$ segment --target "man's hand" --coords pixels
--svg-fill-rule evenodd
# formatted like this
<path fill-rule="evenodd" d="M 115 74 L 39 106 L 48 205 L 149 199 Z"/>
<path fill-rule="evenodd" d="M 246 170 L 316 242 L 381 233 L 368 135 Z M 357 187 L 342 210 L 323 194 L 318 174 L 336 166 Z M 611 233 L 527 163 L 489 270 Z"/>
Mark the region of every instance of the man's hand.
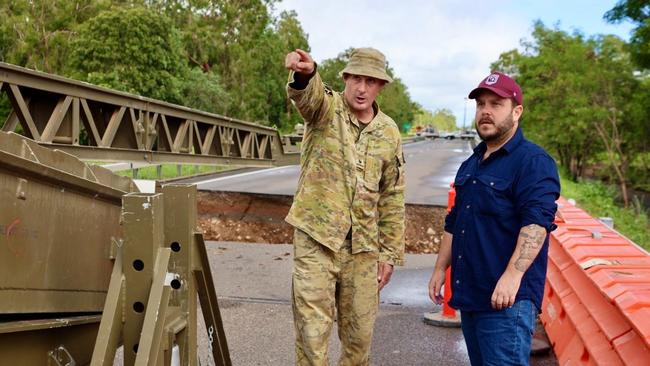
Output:
<path fill-rule="evenodd" d="M 378 291 L 381 291 L 384 286 L 389 282 L 392 275 L 393 269 L 393 265 L 388 263 L 380 262 L 378 262 L 378 271 L 377 275 L 378 287 Z"/>
<path fill-rule="evenodd" d="M 313 60 L 310 55 L 306 52 L 300 49 L 296 49 L 296 50 L 288 53 L 285 58 L 285 68 L 300 74 L 306 75 L 310 75 L 314 72 L 315 64 Z"/>
<path fill-rule="evenodd" d="M 500 310 L 504 309 L 513 305 L 524 273 L 506 270 L 497 283 L 491 298 L 491 305 L 493 309 Z"/>
<path fill-rule="evenodd" d="M 444 302 L 444 297 L 441 293 L 441 289 L 445 282 L 445 270 L 434 269 L 431 276 L 428 287 L 429 295 L 430 299 L 435 303 L 439 305 Z"/>

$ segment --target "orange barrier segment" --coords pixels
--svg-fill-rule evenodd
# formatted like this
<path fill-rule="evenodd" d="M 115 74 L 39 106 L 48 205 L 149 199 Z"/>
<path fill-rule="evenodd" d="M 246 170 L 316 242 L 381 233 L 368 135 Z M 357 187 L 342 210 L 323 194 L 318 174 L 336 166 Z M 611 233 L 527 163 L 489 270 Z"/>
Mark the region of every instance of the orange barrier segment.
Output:
<path fill-rule="evenodd" d="M 423 319 L 425 323 L 435 326 L 450 327 L 460 327 L 460 316 L 455 309 L 450 306 L 449 302 L 452 296 L 451 279 L 451 267 L 448 267 L 445 272 L 445 276 L 446 282 L 443 288 L 443 297 L 444 295 L 442 311 L 433 313 L 434 312 L 425 313 Z M 452 182 L 448 191 L 448 199 L 447 212 L 449 213 L 454 206 L 456 194 L 453 182 Z"/>
<path fill-rule="evenodd" d="M 442 315 L 446 318 L 450 318 L 455 319 L 460 317 L 456 314 L 456 310 L 448 304 L 452 296 L 451 279 L 451 267 L 446 268 L 446 273 L 445 277 L 448 284 L 444 286 L 444 298 Z M 455 190 L 454 183 L 452 182 L 448 191 L 448 199 L 447 212 L 449 213 L 455 205 L 456 192 Z"/>
<path fill-rule="evenodd" d="M 599 365 L 650 365 L 650 255 L 623 236 L 593 218 L 561 197 L 558 201 L 559 210 L 556 219 L 557 229 L 551 235 L 549 242 L 549 262 L 541 318 L 560 364 Z"/>

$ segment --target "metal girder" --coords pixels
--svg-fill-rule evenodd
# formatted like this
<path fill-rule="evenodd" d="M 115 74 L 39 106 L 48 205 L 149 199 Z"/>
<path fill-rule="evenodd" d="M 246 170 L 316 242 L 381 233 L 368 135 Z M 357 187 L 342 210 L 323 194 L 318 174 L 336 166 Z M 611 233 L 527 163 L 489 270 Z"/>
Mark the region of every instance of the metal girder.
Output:
<path fill-rule="evenodd" d="M 142 151 L 118 148 L 105 148 L 76 145 L 49 144 L 45 146 L 68 153 L 80 159 L 95 161 L 146 162 L 150 164 L 161 164 L 165 163 L 174 164 L 207 165 L 232 165 L 252 167 L 271 167 L 275 166 L 275 161 L 267 159 L 250 159 L 234 157 L 223 157 L 206 155 L 188 154 L 154 151 Z"/>
<path fill-rule="evenodd" d="M 149 158 L 155 157 L 157 163 L 177 163 L 218 165 L 225 164 L 252 166 L 276 166 L 299 163 L 299 154 L 295 152 L 285 152 L 282 139 L 276 129 L 139 96 L 99 87 L 89 84 L 0 62 L 0 89 L 6 93 L 13 107 L 3 127 L 3 131 L 15 131 L 19 123 L 26 135 L 44 146 L 65 150 L 83 159 L 110 161 L 152 162 Z"/>

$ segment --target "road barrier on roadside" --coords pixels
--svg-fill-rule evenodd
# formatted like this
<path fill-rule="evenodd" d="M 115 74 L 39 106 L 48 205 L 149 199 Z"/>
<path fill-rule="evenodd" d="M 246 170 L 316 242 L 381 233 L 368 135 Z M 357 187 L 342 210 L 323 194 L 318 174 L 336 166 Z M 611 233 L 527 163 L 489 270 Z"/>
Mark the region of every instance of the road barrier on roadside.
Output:
<path fill-rule="evenodd" d="M 424 314 L 423 319 L 424 322 L 431 325 L 445 327 L 460 327 L 461 322 L 460 317 L 456 310 L 449 305 L 449 302 L 452 296 L 451 286 L 445 285 L 443 291 L 444 298 L 442 312 L 428 312 Z M 453 181 L 448 192 L 448 199 L 447 212 L 449 213 L 454 206 L 456 194 Z M 445 276 L 446 282 L 450 282 L 451 278 L 451 267 L 446 268 Z"/>
<path fill-rule="evenodd" d="M 557 229 L 551 233 L 549 244 L 549 257 L 547 278 L 541 318 L 560 365 L 650 365 L 650 254 L 623 236 L 560 197 L 556 219 Z"/>

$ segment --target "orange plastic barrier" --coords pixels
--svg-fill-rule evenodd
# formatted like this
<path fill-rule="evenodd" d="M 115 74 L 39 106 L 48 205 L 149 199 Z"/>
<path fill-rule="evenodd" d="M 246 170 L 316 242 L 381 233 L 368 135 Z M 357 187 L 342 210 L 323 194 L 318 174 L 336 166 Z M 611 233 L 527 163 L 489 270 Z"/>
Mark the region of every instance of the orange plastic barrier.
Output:
<path fill-rule="evenodd" d="M 447 267 L 445 274 L 447 283 L 444 287 L 443 293 L 444 297 L 442 312 L 428 312 L 424 314 L 423 322 L 434 326 L 451 327 L 460 327 L 460 316 L 455 309 L 450 306 L 449 302 L 452 296 L 451 281 L 451 267 Z M 448 199 L 447 212 L 450 212 L 455 203 L 456 192 L 453 183 L 451 183 L 448 193 Z"/>
<path fill-rule="evenodd" d="M 456 309 L 455 309 L 448 304 L 452 296 L 451 279 L 451 267 L 446 268 L 446 279 L 449 284 L 444 286 L 444 299 L 442 313 L 442 317 L 452 322 L 456 322 L 460 323 L 460 316 L 456 313 Z M 452 182 L 448 191 L 448 199 L 447 212 L 450 212 L 453 207 L 455 203 L 456 191 L 453 182 Z"/>
<path fill-rule="evenodd" d="M 627 239 L 561 198 L 558 202 L 559 207 L 556 222 L 559 228 L 552 233 L 549 242 L 549 263 L 541 318 L 560 365 L 650 365 L 650 254 Z"/>

